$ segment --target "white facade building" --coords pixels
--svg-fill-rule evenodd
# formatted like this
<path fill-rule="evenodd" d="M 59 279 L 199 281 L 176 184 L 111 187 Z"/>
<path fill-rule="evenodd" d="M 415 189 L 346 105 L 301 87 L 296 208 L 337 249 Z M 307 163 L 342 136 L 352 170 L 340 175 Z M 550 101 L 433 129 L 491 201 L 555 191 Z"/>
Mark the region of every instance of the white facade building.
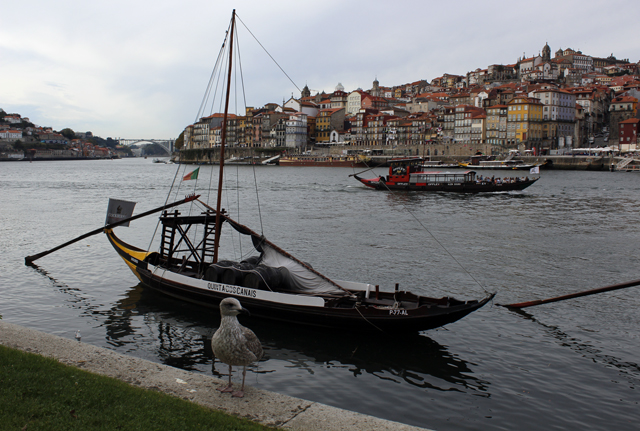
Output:
<path fill-rule="evenodd" d="M 194 148 L 198 149 L 201 148 L 209 148 L 209 124 L 206 122 L 199 122 L 194 125 L 194 131 L 193 138 Z"/>
<path fill-rule="evenodd" d="M 524 76 L 529 75 L 530 71 L 537 70 L 539 65 L 541 65 L 543 61 L 541 56 L 538 56 L 530 58 L 524 59 L 519 62 L 519 67 L 518 71 L 520 76 Z"/>
<path fill-rule="evenodd" d="M 553 89 L 544 89 L 531 92 L 529 96 L 539 99 L 543 104 L 543 122 L 552 122 L 556 124 L 555 135 L 558 140 L 558 148 L 571 145 L 572 138 L 575 133 L 576 105 L 576 95 L 565 90 Z"/>
<path fill-rule="evenodd" d="M 575 116 L 576 96 L 573 94 L 563 90 L 553 89 L 545 89 L 543 90 L 539 90 L 529 93 L 529 97 L 533 97 L 539 99 L 543 104 L 543 120 L 575 122 Z"/>
<path fill-rule="evenodd" d="M 23 135 L 21 130 L 0 130 L 0 139 L 14 140 L 15 139 L 21 139 Z"/>
<path fill-rule="evenodd" d="M 582 71 L 586 72 L 590 72 L 594 70 L 593 58 L 589 56 L 583 55 L 579 53 L 573 54 L 573 67 Z"/>
<path fill-rule="evenodd" d="M 348 94 L 347 98 L 346 115 L 349 116 L 357 114 L 360 110 L 362 105 L 362 99 L 368 94 L 361 90 L 356 90 Z"/>
<path fill-rule="evenodd" d="M 308 116 L 315 117 L 318 115 L 319 110 L 318 106 L 311 102 L 302 102 L 299 100 L 292 97 L 284 105 L 285 108 L 290 108 L 298 112 L 304 113 Z"/>
<path fill-rule="evenodd" d="M 291 114 L 286 122 L 285 143 L 285 147 L 298 148 L 305 146 L 308 140 L 307 125 L 307 114 L 300 112 L 296 112 L 295 114 Z"/>

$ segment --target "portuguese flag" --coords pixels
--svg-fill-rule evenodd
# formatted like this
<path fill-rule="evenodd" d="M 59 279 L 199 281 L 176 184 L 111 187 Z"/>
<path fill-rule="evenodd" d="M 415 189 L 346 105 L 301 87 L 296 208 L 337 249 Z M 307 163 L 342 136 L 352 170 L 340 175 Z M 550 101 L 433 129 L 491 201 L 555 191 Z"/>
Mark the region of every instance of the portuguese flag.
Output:
<path fill-rule="evenodd" d="M 194 180 L 198 178 L 199 168 L 198 168 L 193 171 L 187 174 L 183 177 L 183 181 L 190 180 Z"/>

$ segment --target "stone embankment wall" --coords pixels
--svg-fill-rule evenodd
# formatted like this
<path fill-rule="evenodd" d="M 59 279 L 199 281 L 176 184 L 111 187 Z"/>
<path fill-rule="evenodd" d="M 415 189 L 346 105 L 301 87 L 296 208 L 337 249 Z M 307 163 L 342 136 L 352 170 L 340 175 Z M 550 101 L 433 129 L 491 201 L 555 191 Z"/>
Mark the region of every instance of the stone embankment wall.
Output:
<path fill-rule="evenodd" d="M 538 157 L 528 156 L 520 156 L 516 158 L 528 164 L 544 164 L 543 169 L 584 170 L 608 170 L 615 161 L 613 157 L 607 156 L 556 156 L 551 155 Z M 230 147 L 225 149 L 225 160 L 231 159 L 260 162 L 281 153 L 276 151 L 258 151 L 254 148 L 238 147 Z M 203 150 L 188 150 L 180 153 L 180 162 L 188 164 L 219 164 L 220 148 Z M 312 152 L 320 154 L 342 154 L 344 150 L 358 150 L 362 148 L 350 146 L 335 146 L 330 148 L 315 148 Z M 405 148 L 392 154 L 399 156 L 422 156 L 422 146 Z M 468 160 L 470 156 L 431 156 L 430 160 L 440 160 L 446 163 L 455 163 Z"/>
<path fill-rule="evenodd" d="M 553 156 L 531 157 L 522 157 L 521 159 L 525 161 L 525 163 L 546 163 L 544 166 L 545 169 L 578 170 L 609 170 L 610 166 L 614 161 L 614 157 L 604 156 L 579 156 Z"/>
<path fill-rule="evenodd" d="M 190 164 L 219 164 L 220 158 L 220 148 L 213 148 L 211 149 L 201 149 L 181 151 L 179 158 L 181 163 Z M 249 160 L 253 158 L 259 162 L 279 154 L 279 151 L 258 151 L 254 148 L 240 147 L 229 147 L 225 149 L 225 160 L 234 159 L 238 159 Z M 176 161 L 177 157 L 173 155 L 172 160 Z"/>

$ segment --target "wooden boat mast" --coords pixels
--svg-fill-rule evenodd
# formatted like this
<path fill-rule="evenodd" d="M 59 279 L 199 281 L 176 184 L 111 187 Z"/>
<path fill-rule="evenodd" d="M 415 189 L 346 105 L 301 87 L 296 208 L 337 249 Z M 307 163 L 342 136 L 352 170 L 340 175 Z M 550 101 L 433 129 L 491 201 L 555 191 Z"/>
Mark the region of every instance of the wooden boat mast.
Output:
<path fill-rule="evenodd" d="M 224 163 L 224 157 L 227 129 L 228 109 L 229 103 L 231 82 L 232 66 L 233 41 L 235 25 L 235 8 L 232 13 L 229 43 L 229 62 L 225 105 L 222 128 L 221 139 L 218 190 L 217 197 L 215 231 L 214 248 L 213 263 L 217 263 L 220 237 L 221 209 L 223 177 Z"/>

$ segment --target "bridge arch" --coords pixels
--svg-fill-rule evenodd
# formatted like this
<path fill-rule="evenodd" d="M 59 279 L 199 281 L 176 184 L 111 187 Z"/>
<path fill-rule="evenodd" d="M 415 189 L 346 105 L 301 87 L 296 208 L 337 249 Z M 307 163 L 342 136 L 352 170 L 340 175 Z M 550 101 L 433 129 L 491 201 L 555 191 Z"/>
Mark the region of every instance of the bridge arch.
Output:
<path fill-rule="evenodd" d="M 169 155 L 173 154 L 175 140 L 171 139 L 167 140 L 168 139 L 146 138 L 132 139 L 126 138 L 120 138 L 115 140 L 121 145 L 132 146 L 143 142 L 154 143 L 160 145 L 165 151 Z"/>

